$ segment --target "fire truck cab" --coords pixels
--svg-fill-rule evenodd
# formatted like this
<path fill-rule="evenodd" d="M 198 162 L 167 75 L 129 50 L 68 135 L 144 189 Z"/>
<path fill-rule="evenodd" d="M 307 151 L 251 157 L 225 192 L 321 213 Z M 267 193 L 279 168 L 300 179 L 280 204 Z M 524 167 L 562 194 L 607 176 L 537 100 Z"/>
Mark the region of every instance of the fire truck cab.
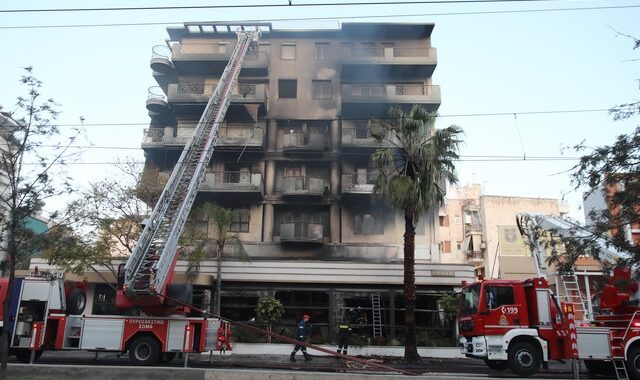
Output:
<path fill-rule="evenodd" d="M 479 281 L 465 287 L 462 291 L 459 316 L 460 347 L 465 356 L 483 359 L 490 368 L 498 370 L 509 368 L 516 374 L 522 376 L 529 376 L 537 372 L 539 368 L 550 360 L 556 360 L 569 357 L 571 349 L 571 341 L 567 335 L 570 322 L 561 311 L 561 306 L 549 288 L 548 282 L 543 278 L 534 278 L 523 281 L 501 280 Z"/>

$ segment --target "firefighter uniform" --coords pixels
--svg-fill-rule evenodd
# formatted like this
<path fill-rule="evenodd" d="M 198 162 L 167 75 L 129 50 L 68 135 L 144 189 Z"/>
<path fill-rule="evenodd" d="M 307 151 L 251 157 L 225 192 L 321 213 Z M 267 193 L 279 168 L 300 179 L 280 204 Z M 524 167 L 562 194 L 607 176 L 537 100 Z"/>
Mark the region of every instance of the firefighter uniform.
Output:
<path fill-rule="evenodd" d="M 296 330 L 296 340 L 299 342 L 305 341 L 308 336 L 309 329 L 307 325 L 308 320 L 310 319 L 310 315 L 304 315 L 302 320 L 298 322 Z M 301 350 L 303 354 L 306 361 L 312 360 L 310 355 L 306 351 L 306 347 L 297 343 L 295 346 L 293 351 L 290 356 L 290 361 L 295 361 L 295 357 L 294 357 L 298 350 Z"/>
<path fill-rule="evenodd" d="M 348 323 L 338 324 L 338 344 L 337 353 L 347 355 L 348 346 L 350 337 L 352 332 L 352 328 Z"/>

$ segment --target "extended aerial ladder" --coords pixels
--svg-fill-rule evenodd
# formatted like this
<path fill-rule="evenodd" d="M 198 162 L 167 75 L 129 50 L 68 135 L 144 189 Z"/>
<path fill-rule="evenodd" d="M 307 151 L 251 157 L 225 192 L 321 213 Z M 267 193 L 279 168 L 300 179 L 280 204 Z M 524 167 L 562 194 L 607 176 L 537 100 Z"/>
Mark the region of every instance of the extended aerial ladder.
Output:
<path fill-rule="evenodd" d="M 547 265 L 544 260 L 546 249 L 545 239 L 540 236 L 542 232 L 548 232 L 566 238 L 577 239 L 593 239 L 600 248 L 600 260 L 614 264 L 629 257 L 628 254 L 618 251 L 601 238 L 594 237 L 591 233 L 575 223 L 558 217 L 547 215 L 524 213 L 519 213 L 516 218 L 518 227 L 522 235 L 528 238 L 538 277 L 547 277 Z M 573 270 L 569 273 L 560 273 L 557 287 L 561 287 L 563 294 L 564 301 L 574 304 L 574 310 L 583 313 L 585 319 L 590 321 L 593 317 L 593 309 L 590 301 L 584 297 L 579 285 L 577 276 Z"/>
<path fill-rule="evenodd" d="M 204 178 L 207 166 L 212 156 L 219 126 L 223 121 L 231 99 L 233 87 L 238 78 L 243 60 L 251 45 L 256 43 L 259 37 L 259 30 L 237 30 L 238 40 L 229 61 L 191 137 L 186 144 L 154 209 L 146 224 L 136 245 L 124 268 L 122 287 L 117 294 L 117 302 L 121 305 L 130 304 L 138 306 L 156 306 L 163 305 L 168 285 L 173 281 L 175 265 L 178 258 L 178 241 L 194 201 L 200 184 Z"/>

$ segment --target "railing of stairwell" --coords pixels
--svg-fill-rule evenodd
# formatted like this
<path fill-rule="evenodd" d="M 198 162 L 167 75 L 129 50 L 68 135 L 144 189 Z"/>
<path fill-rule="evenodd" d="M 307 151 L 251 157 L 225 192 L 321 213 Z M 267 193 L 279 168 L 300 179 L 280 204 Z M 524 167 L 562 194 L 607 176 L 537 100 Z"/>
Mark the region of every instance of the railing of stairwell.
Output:
<path fill-rule="evenodd" d="M 626 338 L 631 328 L 633 327 L 640 327 L 640 321 L 636 321 L 636 319 L 638 316 L 640 312 L 640 311 L 635 311 L 625 331 L 625 333 L 623 337 L 623 340 L 626 340 Z M 635 323 L 638 323 L 638 325 L 636 326 Z"/>

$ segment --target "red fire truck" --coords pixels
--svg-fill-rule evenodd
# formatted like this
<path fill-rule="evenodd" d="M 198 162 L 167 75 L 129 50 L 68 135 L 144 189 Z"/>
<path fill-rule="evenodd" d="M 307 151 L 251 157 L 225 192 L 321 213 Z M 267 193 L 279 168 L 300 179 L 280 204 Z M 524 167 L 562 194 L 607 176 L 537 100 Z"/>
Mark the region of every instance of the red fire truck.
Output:
<path fill-rule="evenodd" d="M 10 282 L 6 278 L 0 280 L 0 303 L 9 296 L 9 320 L 0 322 L 0 327 L 8 329 L 10 351 L 23 361 L 29 361 L 45 350 L 79 350 L 127 352 L 134 364 L 149 365 L 171 359 L 178 352 L 200 352 L 217 349 L 231 350 L 229 323 L 216 318 L 189 317 L 192 291 L 189 286 L 173 283 L 178 255 L 178 241 L 215 147 L 218 128 L 224 120 L 246 53 L 257 44 L 259 29 L 253 26 L 241 26 L 237 33 L 238 39 L 227 65 L 191 137 L 187 143 L 127 262 L 119 267 L 115 306 L 128 315 L 88 316 L 83 315 L 86 298 L 79 284 L 65 283 L 61 277 L 36 274 Z"/>
<path fill-rule="evenodd" d="M 585 326 L 577 326 L 573 319 L 574 305 L 569 302 L 559 302 L 545 277 L 538 277 L 523 281 L 509 280 L 480 280 L 470 285 L 463 284 L 459 314 L 459 343 L 463 354 L 469 357 L 483 359 L 487 366 L 495 370 L 511 369 L 516 375 L 531 376 L 551 360 L 584 360 L 587 368 L 594 372 L 615 374 L 618 379 L 640 379 L 640 310 L 637 299 L 638 285 L 628 268 L 615 269 L 599 295 L 599 313 Z"/>

